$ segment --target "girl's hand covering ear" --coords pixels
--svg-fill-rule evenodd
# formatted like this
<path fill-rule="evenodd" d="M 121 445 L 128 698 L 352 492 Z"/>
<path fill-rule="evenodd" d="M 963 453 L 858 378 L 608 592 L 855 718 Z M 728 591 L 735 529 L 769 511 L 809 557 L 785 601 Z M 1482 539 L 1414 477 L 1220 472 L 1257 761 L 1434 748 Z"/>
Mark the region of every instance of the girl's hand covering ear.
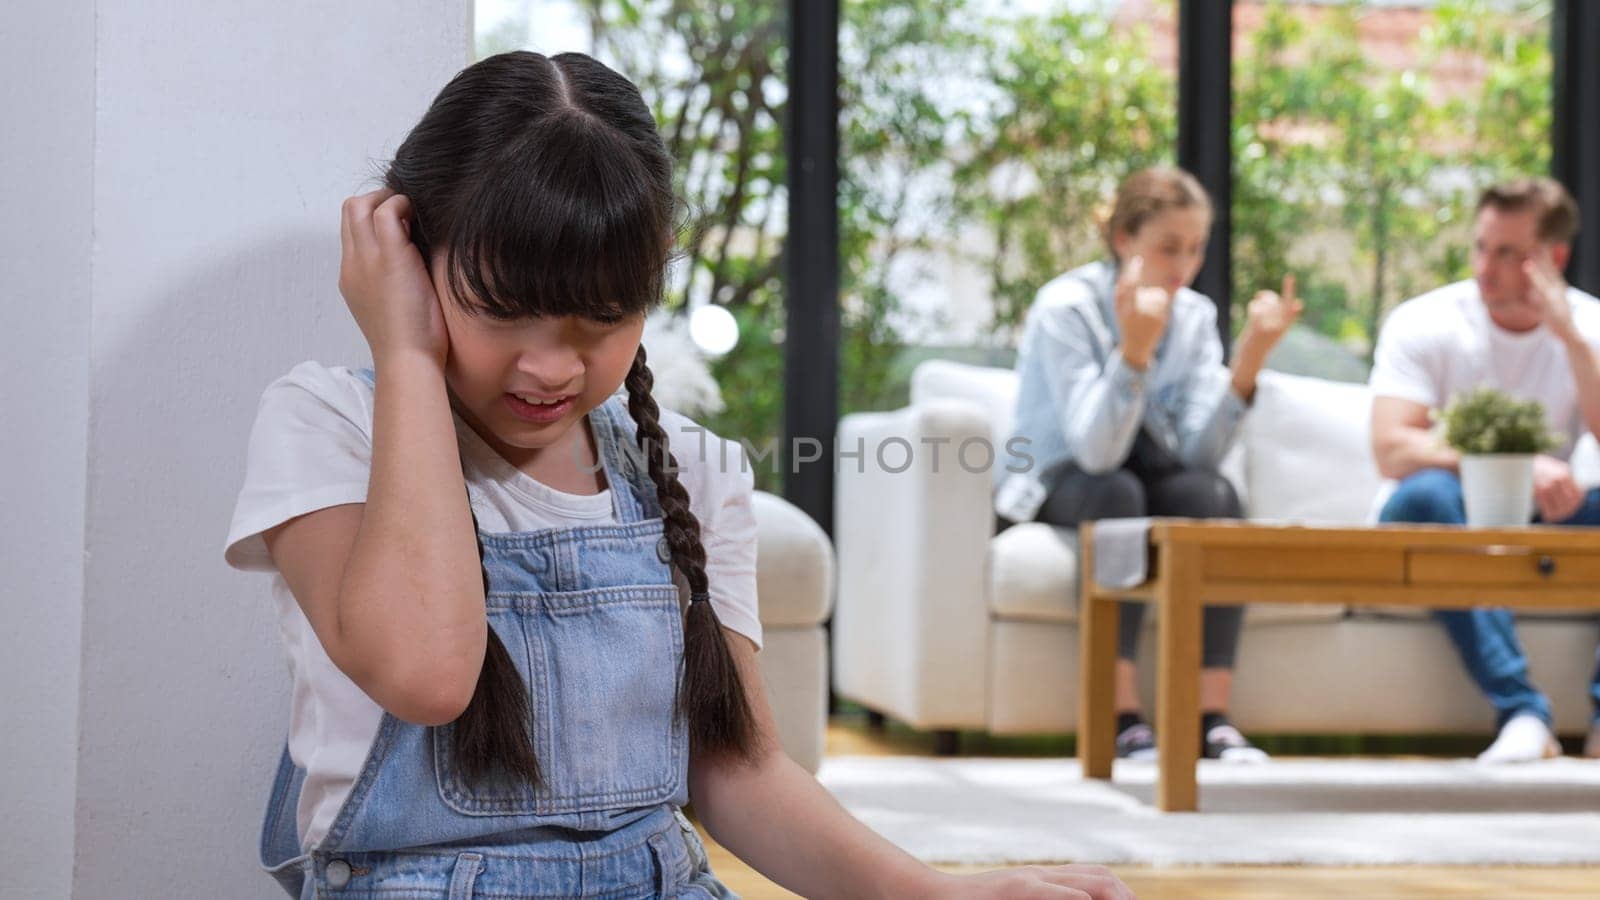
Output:
<path fill-rule="evenodd" d="M 426 264 L 409 234 L 412 208 L 408 198 L 387 188 L 347 199 L 342 207 L 341 230 L 342 253 L 338 287 L 371 349 L 375 361 L 398 352 L 419 351 L 444 367 L 449 344 L 443 313 Z"/>

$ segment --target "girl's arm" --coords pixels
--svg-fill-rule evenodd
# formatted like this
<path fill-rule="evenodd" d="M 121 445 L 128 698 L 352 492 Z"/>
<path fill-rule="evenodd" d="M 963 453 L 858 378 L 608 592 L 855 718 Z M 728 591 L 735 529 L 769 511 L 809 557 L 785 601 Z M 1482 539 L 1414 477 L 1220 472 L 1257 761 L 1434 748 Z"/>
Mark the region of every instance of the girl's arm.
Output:
<path fill-rule="evenodd" d="M 1101 473 L 1117 469 L 1126 458 L 1136 436 L 1145 410 L 1144 371 L 1133 367 L 1116 349 L 1102 365 L 1096 336 L 1085 317 L 1065 306 L 1050 306 L 1031 313 L 1022 354 L 1023 377 L 1043 384 L 1043 394 L 1023 394 L 1054 409 L 1074 464 L 1090 473 Z M 1087 315 L 1096 316 L 1092 292 L 1086 300 Z M 1093 290 L 1071 282 L 1057 290 Z"/>
<path fill-rule="evenodd" d="M 692 759 L 689 782 L 696 814 L 713 838 L 770 879 L 804 897 L 852 898 L 903 897 L 928 898 L 959 897 L 1090 897 L 1096 900 L 1117 900 L 1134 896 L 1110 871 L 1098 866 L 1033 867 L 962 876 L 941 873 L 916 860 L 854 819 L 815 779 L 786 756 L 779 747 L 771 711 L 766 702 L 754 645 L 740 634 L 724 630 L 748 691 L 758 727 L 761 751 L 753 763 Z"/>
<path fill-rule="evenodd" d="M 1304 305 L 1296 297 L 1295 276 L 1291 273 L 1284 277 L 1282 294 L 1260 290 L 1248 305 L 1248 321 L 1236 344 L 1232 366 L 1224 369 L 1221 339 L 1215 335 L 1215 317 L 1208 317 L 1199 358 L 1193 363 L 1194 377 L 1179 404 L 1176 424 L 1180 443 L 1179 455 L 1185 466 L 1215 470 L 1228 452 L 1243 416 L 1254 399 L 1258 376 L 1270 353 L 1296 321 Z"/>
<path fill-rule="evenodd" d="M 1178 458 L 1185 467 L 1216 471 L 1229 449 L 1248 409 L 1245 398 L 1238 393 L 1237 379 L 1230 380 L 1229 369 L 1224 365 L 1222 343 L 1216 332 L 1214 316 L 1207 310 L 1202 322 L 1192 324 L 1199 327 L 1198 344 L 1192 351 L 1188 365 L 1189 378 L 1170 401 L 1169 413 L 1176 432 Z"/>
<path fill-rule="evenodd" d="M 294 519 L 264 533 L 265 544 L 331 660 L 378 704 L 401 719 L 425 725 L 445 724 L 457 718 L 471 699 L 484 658 L 487 636 L 482 576 L 443 372 L 442 319 L 426 268 L 405 233 L 406 198 L 382 191 L 347 201 L 344 212 L 341 291 L 372 347 L 376 370 L 371 465 L 366 503 L 323 509 Z"/>
<path fill-rule="evenodd" d="M 1297 297 L 1295 276 L 1291 273 L 1284 275 L 1281 294 L 1265 290 L 1257 292 L 1247 307 L 1247 323 L 1236 344 L 1233 364 L 1230 371 L 1232 390 L 1239 399 L 1248 405 L 1253 399 L 1257 377 L 1270 353 L 1298 318 L 1303 308 L 1303 303 Z"/>

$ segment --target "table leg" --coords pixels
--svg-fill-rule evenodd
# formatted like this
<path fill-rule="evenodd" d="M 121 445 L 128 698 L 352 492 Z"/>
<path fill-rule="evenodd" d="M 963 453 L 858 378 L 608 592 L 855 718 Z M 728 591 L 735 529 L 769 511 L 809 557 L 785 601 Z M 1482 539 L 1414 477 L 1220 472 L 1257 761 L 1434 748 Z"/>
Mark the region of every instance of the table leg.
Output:
<path fill-rule="evenodd" d="M 1156 726 L 1158 747 L 1157 807 L 1163 811 L 1193 811 L 1197 809 L 1196 769 L 1200 753 L 1199 691 L 1202 639 L 1202 619 L 1200 551 L 1194 546 L 1168 545 L 1160 556 L 1157 582 L 1158 636 L 1159 640 Z"/>
<path fill-rule="evenodd" d="M 1114 678 L 1117 651 L 1118 605 L 1117 599 L 1097 594 L 1093 577 L 1093 548 L 1092 525 L 1085 523 L 1079 530 L 1081 675 L 1080 676 L 1078 750 L 1083 778 L 1107 778 L 1111 777 L 1115 746 Z"/>

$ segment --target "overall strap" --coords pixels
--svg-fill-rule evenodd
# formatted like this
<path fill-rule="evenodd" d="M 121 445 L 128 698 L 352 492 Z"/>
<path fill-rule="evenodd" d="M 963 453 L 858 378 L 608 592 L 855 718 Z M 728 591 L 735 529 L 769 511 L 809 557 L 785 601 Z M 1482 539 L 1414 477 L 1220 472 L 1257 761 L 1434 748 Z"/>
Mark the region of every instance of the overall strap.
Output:
<path fill-rule="evenodd" d="M 621 396 L 613 396 L 592 411 L 589 416 L 600 461 L 605 465 L 618 523 L 629 523 L 662 516 L 655 485 L 649 474 L 645 453 L 638 445 L 636 426 Z M 661 454 L 666 448 L 650 447 L 651 452 Z"/>

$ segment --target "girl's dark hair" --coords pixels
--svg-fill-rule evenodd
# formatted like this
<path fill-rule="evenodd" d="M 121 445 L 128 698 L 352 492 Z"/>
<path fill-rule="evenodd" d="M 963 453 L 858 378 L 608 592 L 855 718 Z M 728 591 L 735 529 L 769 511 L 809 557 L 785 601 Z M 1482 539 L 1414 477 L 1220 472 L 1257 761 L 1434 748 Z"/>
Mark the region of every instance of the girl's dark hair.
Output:
<path fill-rule="evenodd" d="M 636 86 L 589 56 L 571 53 L 550 57 L 520 51 L 493 56 L 464 69 L 445 87 L 399 148 L 385 175 L 386 186 L 411 199 L 411 235 L 427 261 L 442 264 L 451 295 L 470 313 L 504 319 L 553 316 L 609 320 L 645 313 L 660 301 L 676 228 L 671 159 Z M 687 719 L 693 753 L 750 759 L 755 753 L 755 726 L 743 682 L 710 602 L 690 602 L 686 613 L 683 675 L 677 711 Z M 454 755 L 461 774 L 474 782 L 496 773 L 536 786 L 541 781 L 532 741 L 528 691 L 498 636 L 490 629 L 484 666 L 471 702 L 454 726 Z M 626 380 L 630 411 L 660 504 L 673 562 L 695 596 L 706 593 L 705 550 L 650 393 L 653 380 L 641 345 Z"/>

